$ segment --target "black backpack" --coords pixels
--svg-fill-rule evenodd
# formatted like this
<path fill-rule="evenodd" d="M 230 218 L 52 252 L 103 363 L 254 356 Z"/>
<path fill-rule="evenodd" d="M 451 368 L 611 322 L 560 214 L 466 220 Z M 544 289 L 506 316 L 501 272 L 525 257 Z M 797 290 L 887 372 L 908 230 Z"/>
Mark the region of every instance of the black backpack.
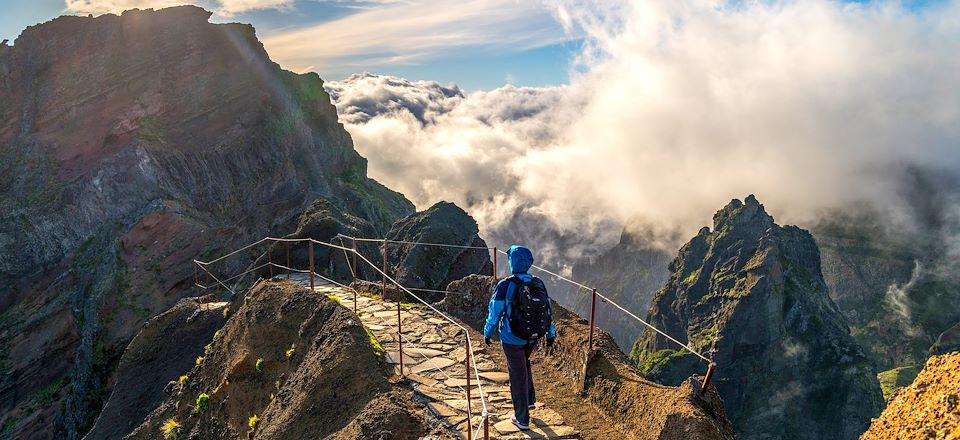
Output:
<path fill-rule="evenodd" d="M 550 327 L 552 320 L 550 308 L 550 300 L 544 284 L 540 279 L 535 277 L 527 283 L 518 277 L 514 276 L 509 279 L 515 286 L 510 303 L 510 312 L 508 318 L 511 332 L 516 336 L 522 339 L 535 340 L 545 336 Z"/>

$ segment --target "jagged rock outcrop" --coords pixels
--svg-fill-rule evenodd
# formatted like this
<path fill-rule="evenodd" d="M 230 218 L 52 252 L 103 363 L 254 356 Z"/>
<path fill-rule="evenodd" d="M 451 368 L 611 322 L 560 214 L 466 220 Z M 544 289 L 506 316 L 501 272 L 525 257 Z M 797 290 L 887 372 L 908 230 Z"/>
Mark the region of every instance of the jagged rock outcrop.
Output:
<path fill-rule="evenodd" d="M 292 231 L 304 209 L 319 195 L 342 212 L 367 220 L 375 232 L 384 233 L 395 220 L 414 211 L 408 200 L 366 177 L 366 160 L 356 153 L 317 74 L 294 75 L 271 61 L 249 25 L 207 23 L 211 13 L 190 6 L 93 17 L 64 17 L 26 29 L 12 46 L 0 45 L 0 235 L 0 283 L 7 287 L 0 299 L 0 422 L 13 438 L 78 438 L 91 427 L 110 389 L 109 380 L 123 349 L 145 320 L 192 292 L 194 258 L 207 259 L 277 231 Z M 245 267 L 252 258 L 234 263 Z"/>
<path fill-rule="evenodd" d="M 572 420 L 581 417 L 577 422 L 582 430 L 588 425 L 597 425 L 595 432 L 604 432 L 604 425 L 616 425 L 619 432 L 627 434 L 626 438 L 676 440 L 731 440 L 737 438 L 724 412 L 724 405 L 716 391 L 711 389 L 704 393 L 700 392 L 700 378 L 693 377 L 676 387 L 663 386 L 649 381 L 639 375 L 637 369 L 606 332 L 597 329 L 594 336 L 595 353 L 591 356 L 587 369 L 583 369 L 589 329 L 588 322 L 554 302 L 553 307 L 557 338 L 551 350 L 535 350 L 532 359 L 539 397 L 554 386 L 558 389 L 549 404 L 565 410 L 567 404 L 575 404 L 577 408 L 590 407 L 590 411 L 582 410 L 564 414 L 565 419 Z M 482 330 L 488 302 L 496 279 L 490 276 L 472 275 L 450 283 L 449 290 L 453 291 L 440 304 L 441 308 L 477 330 Z M 586 414 L 602 419 L 582 418 Z M 568 402 L 560 400 L 574 395 Z"/>
<path fill-rule="evenodd" d="M 670 265 L 671 276 L 664 288 L 657 292 L 648 316 L 648 322 L 712 357 L 719 366 L 714 380 L 732 422 L 744 439 L 781 438 L 812 439 L 856 439 L 882 407 L 882 397 L 872 364 L 851 337 L 846 322 L 829 295 L 820 270 L 820 254 L 811 234 L 795 226 L 779 226 L 752 195 L 741 202 L 736 199 L 715 214 L 713 231 L 706 227 L 680 250 L 679 255 Z M 703 363 L 664 338 L 648 331 L 638 340 L 631 354 L 647 377 L 666 384 L 677 384 L 691 374 L 704 371 Z"/>
<path fill-rule="evenodd" d="M 879 417 L 872 421 L 869 429 L 861 436 L 861 440 L 886 440 L 890 439 L 907 440 L 948 440 L 960 438 L 960 352 L 944 355 L 931 357 L 911 385 L 900 390 Z"/>
<path fill-rule="evenodd" d="M 644 231 L 644 223 L 635 218 L 626 224 L 617 245 L 601 254 L 591 261 L 576 264 L 573 269 L 573 279 L 579 280 L 585 284 L 596 287 L 600 293 L 612 299 L 629 310 L 636 312 L 648 310 L 655 293 L 667 281 L 669 273 L 667 267 L 672 258 L 672 254 L 661 247 Z M 643 330 L 642 324 L 627 315 L 612 307 L 604 307 L 601 302 L 596 311 L 596 320 L 598 325 L 612 335 L 617 342 L 625 351 L 630 349 Z M 589 316 L 591 305 L 591 292 L 579 290 L 571 309 L 582 316 Z"/>
<path fill-rule="evenodd" d="M 194 367 L 196 357 L 204 355 L 205 347 L 226 321 L 222 305 L 201 304 L 191 298 L 182 300 L 169 310 L 149 320 L 127 347 L 118 365 L 113 391 L 94 426 L 84 439 L 121 439 L 150 414 L 151 410 L 163 402 L 172 386 L 178 386 L 178 378 Z"/>
<path fill-rule="evenodd" d="M 377 355 L 371 339 L 353 313 L 326 296 L 288 281 L 264 281 L 252 289 L 241 304 L 231 304 L 229 321 L 208 342 L 207 349 L 188 357 L 203 356 L 188 368 L 170 377 L 169 395 L 158 405 L 147 406 L 148 416 L 127 420 L 128 439 L 161 439 L 164 424 L 171 420 L 178 424 L 179 438 L 236 439 L 253 437 L 263 439 L 342 438 L 372 438 L 395 439 L 417 438 L 427 432 L 422 412 L 416 409 L 409 392 L 393 387 L 387 379 L 391 371 Z M 132 389 L 116 389 L 111 400 L 137 391 Z M 204 409 L 198 407 L 197 399 L 202 394 L 209 396 Z M 125 358 L 120 371 L 136 365 L 136 361 Z M 176 344 L 176 340 L 160 341 L 160 347 Z M 106 411 L 100 418 L 114 417 Z"/>
<path fill-rule="evenodd" d="M 423 242 L 475 247 L 487 247 L 485 241 L 479 237 L 479 231 L 476 221 L 454 203 L 440 202 L 424 211 L 418 212 L 396 222 L 392 227 L 386 237 L 390 241 L 387 251 L 389 273 L 405 287 L 422 289 L 441 290 L 445 289 L 448 283 L 471 274 L 492 274 L 492 262 L 488 250 L 407 244 L 402 242 Z M 413 291 L 419 295 L 436 300 L 442 299 L 442 294 Z"/>

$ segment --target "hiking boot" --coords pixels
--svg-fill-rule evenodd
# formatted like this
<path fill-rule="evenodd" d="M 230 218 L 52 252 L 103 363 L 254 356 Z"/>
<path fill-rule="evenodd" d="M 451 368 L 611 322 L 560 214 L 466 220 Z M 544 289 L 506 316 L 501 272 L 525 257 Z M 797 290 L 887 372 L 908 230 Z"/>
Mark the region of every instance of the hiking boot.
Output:
<path fill-rule="evenodd" d="M 511 418 L 511 423 L 519 429 L 524 431 L 529 430 L 529 426 L 521 423 L 517 420 L 515 416 Z"/>

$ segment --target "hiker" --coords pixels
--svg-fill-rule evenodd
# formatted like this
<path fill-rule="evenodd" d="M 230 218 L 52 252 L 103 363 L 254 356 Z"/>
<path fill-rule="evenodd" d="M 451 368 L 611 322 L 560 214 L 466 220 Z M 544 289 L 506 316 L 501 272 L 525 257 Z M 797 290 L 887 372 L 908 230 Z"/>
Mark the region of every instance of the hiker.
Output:
<path fill-rule="evenodd" d="M 498 282 L 489 303 L 489 310 L 484 329 L 485 344 L 489 346 L 495 329 L 499 328 L 499 337 L 507 362 L 511 396 L 514 409 L 514 416 L 511 421 L 519 429 L 528 431 L 530 419 L 529 412 L 534 406 L 536 399 L 531 367 L 529 358 L 539 339 L 545 336 L 548 348 L 554 343 L 556 333 L 552 318 L 551 303 L 543 281 L 527 273 L 533 262 L 533 253 L 525 246 L 513 245 L 507 252 L 509 265 L 512 275 Z"/>

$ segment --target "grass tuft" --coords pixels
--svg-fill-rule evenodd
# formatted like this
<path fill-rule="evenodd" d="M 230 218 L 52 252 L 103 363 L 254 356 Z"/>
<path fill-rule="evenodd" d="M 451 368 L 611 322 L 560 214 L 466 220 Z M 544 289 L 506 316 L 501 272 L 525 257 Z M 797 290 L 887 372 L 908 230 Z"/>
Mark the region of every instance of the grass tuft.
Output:
<path fill-rule="evenodd" d="M 255 368 L 258 373 L 263 371 L 264 363 L 264 359 L 262 358 L 258 358 L 255 364 Z"/>
<path fill-rule="evenodd" d="M 162 425 L 161 430 L 164 439 L 169 440 L 175 439 L 180 435 L 181 425 L 177 421 L 171 418 L 166 420 Z"/>

